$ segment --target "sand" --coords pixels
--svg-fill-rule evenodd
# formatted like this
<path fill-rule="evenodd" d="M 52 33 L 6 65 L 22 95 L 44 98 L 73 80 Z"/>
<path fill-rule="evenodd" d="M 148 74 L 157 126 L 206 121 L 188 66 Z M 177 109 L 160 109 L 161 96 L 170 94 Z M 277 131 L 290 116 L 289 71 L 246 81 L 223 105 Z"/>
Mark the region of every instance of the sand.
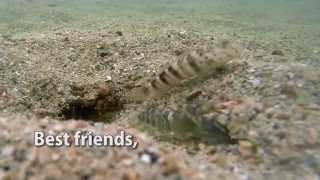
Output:
<path fill-rule="evenodd" d="M 17 177 L 32 178 L 69 178 L 102 179 L 106 177 L 118 179 L 145 179 L 180 178 L 199 179 L 226 178 L 233 179 L 290 178 L 294 179 L 305 178 L 316 179 L 320 173 L 320 127 L 319 123 L 320 97 L 320 73 L 318 72 L 320 60 L 320 25 L 316 15 L 317 9 L 312 2 L 302 4 L 290 0 L 284 6 L 280 3 L 269 4 L 246 2 L 211 3 L 173 2 L 160 3 L 136 1 L 117 3 L 102 1 L 0 1 L 2 23 L 0 29 L 0 132 L 0 179 L 8 179 Z M 226 37 L 240 42 L 244 48 L 243 55 L 229 63 L 226 69 L 200 81 L 182 84 L 172 89 L 161 99 L 150 99 L 143 103 L 135 103 L 130 100 L 130 91 L 135 87 L 147 83 L 166 66 L 175 60 L 178 52 L 192 50 L 205 44 L 215 44 Z M 227 106 L 213 112 L 215 119 L 228 129 L 230 137 L 234 139 L 234 143 L 210 145 L 202 142 L 184 142 L 172 140 L 160 141 L 158 137 L 166 133 L 141 127 L 136 117 L 145 107 L 153 107 L 165 111 L 175 110 L 185 104 L 212 99 Z M 113 147 L 33 147 L 33 132 L 42 130 L 49 134 L 72 133 L 76 130 L 91 130 L 98 134 L 117 134 L 121 129 L 132 135 L 139 143 L 138 149 Z M 267 8 L 274 9 L 271 13 Z M 193 97 L 191 102 L 186 100 Z"/>

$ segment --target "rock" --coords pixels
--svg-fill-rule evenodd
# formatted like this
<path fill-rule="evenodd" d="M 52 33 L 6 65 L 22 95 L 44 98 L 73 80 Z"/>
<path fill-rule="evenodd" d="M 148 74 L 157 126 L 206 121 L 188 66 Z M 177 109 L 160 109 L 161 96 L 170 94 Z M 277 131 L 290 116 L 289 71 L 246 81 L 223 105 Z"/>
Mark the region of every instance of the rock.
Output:
<path fill-rule="evenodd" d="M 135 180 L 139 179 L 139 175 L 138 172 L 135 171 L 131 169 L 127 170 L 123 173 L 122 179 L 125 180 Z"/>
<path fill-rule="evenodd" d="M 253 155 L 255 151 L 254 152 L 254 147 L 252 143 L 250 141 L 244 140 L 239 140 L 238 145 L 238 149 L 241 154 L 246 157 L 248 157 Z"/>
<path fill-rule="evenodd" d="M 56 113 L 50 110 L 41 108 L 39 109 L 34 109 L 33 111 L 35 115 L 39 118 L 44 118 L 48 116 L 51 117 L 55 118 L 56 117 Z"/>
<path fill-rule="evenodd" d="M 58 5 L 54 3 L 48 3 L 50 4 L 46 4 L 50 7 L 56 7 Z"/>
<path fill-rule="evenodd" d="M 64 36 L 61 40 L 61 42 L 65 42 L 69 41 L 69 39 L 67 35 L 65 38 Z"/>
<path fill-rule="evenodd" d="M 209 155 L 212 155 L 216 153 L 217 151 L 217 150 L 216 146 L 210 145 L 212 146 L 208 146 L 205 150 L 205 153 Z"/>
<path fill-rule="evenodd" d="M 130 158 L 125 158 L 121 160 L 121 164 L 128 167 L 133 165 L 134 163 L 134 161 Z"/>
<path fill-rule="evenodd" d="M 99 85 L 99 86 L 97 90 L 97 94 L 99 98 L 103 98 L 107 97 L 110 93 L 110 88 L 104 84 L 103 84 Z"/>
<path fill-rule="evenodd" d="M 108 52 L 100 52 L 99 55 L 101 58 L 105 58 L 111 54 Z"/>
<path fill-rule="evenodd" d="M 261 82 L 260 79 L 255 78 L 251 80 L 249 80 L 253 87 L 254 88 L 259 88 L 261 86 Z"/>
<path fill-rule="evenodd" d="M 140 155 L 140 160 L 146 164 L 153 164 L 157 162 L 158 160 L 158 156 L 154 150 L 150 148 L 148 149 L 143 150 L 142 154 L 141 152 Z"/>
<path fill-rule="evenodd" d="M 9 157 L 14 155 L 15 149 L 15 147 L 11 145 L 6 145 L 8 146 L 3 147 L 1 152 L 0 157 L 3 158 Z"/>
<path fill-rule="evenodd" d="M 280 50 L 273 50 L 271 54 L 273 55 L 284 56 L 283 52 Z"/>
<path fill-rule="evenodd" d="M 106 81 L 111 81 L 112 79 L 112 77 L 111 76 L 107 76 L 106 79 Z"/>
<path fill-rule="evenodd" d="M 83 120 L 79 120 L 74 122 L 75 124 L 73 125 L 77 128 L 75 129 L 83 129 L 89 126 L 88 124 L 89 123 Z"/>
<path fill-rule="evenodd" d="M 120 31 L 116 31 L 116 35 L 119 36 L 123 36 L 123 33 Z"/>
<path fill-rule="evenodd" d="M 8 89 L 4 88 L 6 87 L 0 84 L 0 96 L 6 94 L 7 90 Z"/>
<path fill-rule="evenodd" d="M 201 90 L 196 90 L 198 91 L 193 92 L 189 95 L 186 97 L 186 100 L 190 101 L 194 99 L 203 93 L 202 92 Z"/>
<path fill-rule="evenodd" d="M 286 83 L 281 85 L 280 88 L 280 93 L 287 95 L 290 97 L 294 97 L 293 98 L 298 96 L 298 93 L 295 87 L 294 86 L 293 82 L 290 81 Z"/>
<path fill-rule="evenodd" d="M 163 175 L 167 176 L 171 174 L 176 173 L 179 171 L 179 168 L 176 162 L 176 158 L 175 160 L 172 156 L 169 156 L 165 157 L 165 158 L 161 164 L 162 166 L 162 171 Z"/>

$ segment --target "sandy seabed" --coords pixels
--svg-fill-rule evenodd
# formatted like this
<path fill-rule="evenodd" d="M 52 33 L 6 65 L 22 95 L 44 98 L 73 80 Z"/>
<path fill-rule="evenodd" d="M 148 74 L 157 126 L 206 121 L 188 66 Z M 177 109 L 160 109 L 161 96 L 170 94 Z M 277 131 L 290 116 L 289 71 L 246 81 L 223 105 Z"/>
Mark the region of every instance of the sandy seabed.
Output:
<path fill-rule="evenodd" d="M 208 18 L 203 17 L 185 18 L 179 16 L 154 19 L 139 19 L 138 15 L 134 17 L 125 16 L 114 18 L 110 16 L 106 18 L 85 16 L 77 19 L 72 15 L 61 11 L 59 3 L 48 2 L 40 5 L 49 8 L 47 15 L 31 16 L 25 19 L 9 21 L 1 26 L 0 45 L 0 179 L 13 179 L 17 177 L 34 179 L 43 178 L 59 179 L 63 178 L 104 179 L 108 177 L 114 179 L 175 179 L 179 178 L 194 179 L 260 179 L 264 178 L 281 179 L 319 178 L 320 170 L 320 126 L 318 122 L 320 115 L 320 73 L 318 72 L 320 60 L 320 25 L 304 24 L 264 23 L 252 24 L 216 16 Z M 226 68 L 199 82 L 183 83 L 169 91 L 165 96 L 159 99 L 152 99 L 140 104 L 132 102 L 129 97 L 131 89 L 148 82 L 169 64 L 176 60 L 176 55 L 184 51 L 192 50 L 205 44 L 215 44 L 225 38 L 233 39 L 241 43 L 244 48 L 243 54 L 229 63 Z M 191 96 L 193 104 L 205 100 L 217 100 L 217 103 L 224 103 L 224 108 L 213 111 L 215 119 L 227 129 L 234 143 L 224 144 L 208 144 L 201 142 L 158 141 L 158 132 L 140 127 L 136 117 L 145 107 L 153 107 L 162 110 L 174 110 L 187 103 Z M 48 134 L 58 135 L 66 132 L 73 133 L 77 130 L 90 131 L 100 135 L 116 135 L 122 130 L 131 135 L 139 144 L 138 148 L 124 147 L 34 147 L 34 131 L 42 131 Z M 48 16 L 53 19 L 41 24 Z"/>

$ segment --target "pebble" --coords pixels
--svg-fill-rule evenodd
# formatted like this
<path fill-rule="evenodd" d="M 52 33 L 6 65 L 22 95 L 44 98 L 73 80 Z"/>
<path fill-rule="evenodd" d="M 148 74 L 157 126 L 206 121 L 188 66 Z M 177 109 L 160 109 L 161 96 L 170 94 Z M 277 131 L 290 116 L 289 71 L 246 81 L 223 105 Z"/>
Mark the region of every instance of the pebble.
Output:
<path fill-rule="evenodd" d="M 277 55 L 282 56 L 284 55 L 282 51 L 280 50 L 273 50 L 271 54 L 273 55 Z"/>
<path fill-rule="evenodd" d="M 71 127 L 75 127 L 77 129 L 83 129 L 87 127 L 88 127 L 88 122 L 83 120 L 77 120 L 79 121 L 74 121 L 74 123 L 68 123 L 73 125 L 72 126 L 71 125 L 69 130 L 72 130 Z"/>
<path fill-rule="evenodd" d="M 251 108 L 257 112 L 260 113 L 264 111 L 264 105 L 262 103 L 256 102 L 251 104 Z"/>
<path fill-rule="evenodd" d="M 289 120 L 291 116 L 291 114 L 283 112 L 284 113 L 280 113 L 275 116 L 275 118 L 282 120 Z"/>
<path fill-rule="evenodd" d="M 172 156 L 168 156 L 164 158 L 161 164 L 162 167 L 162 171 L 163 175 L 167 176 L 171 174 L 176 173 L 179 171 L 179 168 L 176 162 L 176 158 L 175 160 Z"/>
<path fill-rule="evenodd" d="M 125 180 L 135 180 L 139 179 L 139 175 L 136 171 L 129 169 L 131 170 L 126 170 L 123 174 L 122 179 Z M 104 177 L 103 179 L 105 179 Z"/>
<path fill-rule="evenodd" d="M 140 153 L 140 159 L 143 163 L 147 164 L 151 165 L 149 164 L 153 164 L 157 162 L 159 157 L 158 156 L 152 148 L 149 148 L 144 150 L 142 151 L 144 152 Z"/>
<path fill-rule="evenodd" d="M 97 94 L 99 98 L 103 98 L 108 96 L 110 93 L 110 89 L 107 85 L 103 84 L 100 84 L 98 87 Z"/>
<path fill-rule="evenodd" d="M 126 158 L 122 160 L 121 163 L 122 164 L 126 166 L 131 166 L 135 163 L 134 162 L 131 158 Z"/>
<path fill-rule="evenodd" d="M 3 148 L 1 152 L 1 155 L 0 156 L 3 158 L 8 157 L 13 155 L 15 150 L 14 146 L 9 145 L 4 147 Z"/>
<path fill-rule="evenodd" d="M 70 40 L 69 39 L 67 35 L 65 38 L 64 36 L 61 40 L 62 42 L 66 42 Z"/>
<path fill-rule="evenodd" d="M 253 73 L 257 71 L 256 70 L 252 68 L 251 67 L 248 71 L 249 73 Z"/>
<path fill-rule="evenodd" d="M 253 87 L 253 88 L 257 88 L 261 86 L 261 82 L 260 79 L 255 78 L 251 80 L 249 80 L 251 83 Z"/>
<path fill-rule="evenodd" d="M 222 109 L 218 111 L 225 115 L 228 115 L 230 113 L 229 109 Z"/>
<path fill-rule="evenodd" d="M 7 91 L 5 87 L 6 86 L 4 86 L 0 84 L 0 95 L 4 95 L 3 96 L 5 95 Z"/>
<path fill-rule="evenodd" d="M 58 132 L 63 130 L 64 128 L 65 127 L 61 124 L 55 124 L 52 129 L 53 129 L 53 130 Z"/>
<path fill-rule="evenodd" d="M 216 153 L 217 151 L 217 150 L 216 146 L 210 145 L 212 146 L 208 146 L 205 150 L 205 153 L 209 155 L 212 155 Z"/>
<path fill-rule="evenodd" d="M 123 35 L 122 31 L 116 31 L 116 35 L 119 36 L 123 36 Z"/>
<path fill-rule="evenodd" d="M 140 53 L 138 56 L 133 58 L 135 60 L 140 60 L 144 58 L 145 57 L 144 53 Z"/>
<path fill-rule="evenodd" d="M 191 94 L 186 97 L 186 100 L 190 101 L 196 98 L 197 97 L 202 94 L 202 91 L 200 90 L 198 90 L 191 93 Z"/>
<path fill-rule="evenodd" d="M 111 81 L 112 79 L 112 77 L 111 76 L 107 76 L 106 79 L 107 81 Z"/>
<path fill-rule="evenodd" d="M 53 155 L 52 153 L 51 159 L 54 161 L 58 161 L 60 158 L 61 157 L 60 154 L 56 153 L 54 153 Z"/>
<path fill-rule="evenodd" d="M 111 54 L 108 52 L 100 52 L 99 55 L 101 58 L 105 58 Z M 101 48 L 103 47 L 98 47 Z"/>
<path fill-rule="evenodd" d="M 271 118 L 272 118 L 275 113 L 275 108 L 273 107 L 271 107 L 267 109 L 266 108 L 265 113 L 266 117 Z"/>
<path fill-rule="evenodd" d="M 254 153 L 254 149 L 253 145 L 250 141 L 244 140 L 239 140 L 239 142 L 238 149 L 241 154 L 246 157 L 252 156 Z"/>
<path fill-rule="evenodd" d="M 261 50 L 260 50 L 256 52 L 252 55 L 257 58 L 261 58 L 267 55 L 265 51 Z"/>

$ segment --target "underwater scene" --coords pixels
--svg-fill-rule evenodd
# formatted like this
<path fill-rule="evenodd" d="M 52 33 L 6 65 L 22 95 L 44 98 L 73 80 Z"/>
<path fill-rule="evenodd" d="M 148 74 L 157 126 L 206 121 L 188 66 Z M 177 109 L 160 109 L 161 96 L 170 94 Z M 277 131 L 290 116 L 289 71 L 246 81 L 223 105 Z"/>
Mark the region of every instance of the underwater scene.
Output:
<path fill-rule="evenodd" d="M 0 179 L 84 179 L 88 180 L 111 179 L 244 179 L 320 179 L 320 0 L 116 0 L 0 0 Z"/>

